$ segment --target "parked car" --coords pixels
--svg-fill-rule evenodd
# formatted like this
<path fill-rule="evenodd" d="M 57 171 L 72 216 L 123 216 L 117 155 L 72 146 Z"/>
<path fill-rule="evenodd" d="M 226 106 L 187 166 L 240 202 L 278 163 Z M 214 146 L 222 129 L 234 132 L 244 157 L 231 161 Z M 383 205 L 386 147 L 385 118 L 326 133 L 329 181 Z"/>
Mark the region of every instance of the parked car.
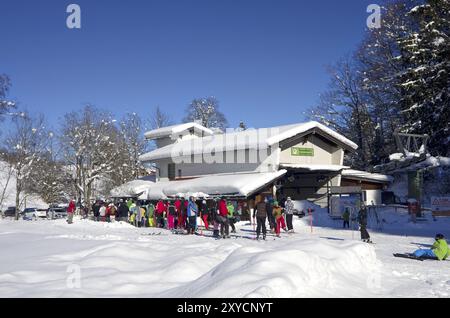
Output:
<path fill-rule="evenodd" d="M 30 208 L 26 208 L 25 210 L 21 212 L 23 219 L 28 220 L 35 220 L 39 218 L 47 218 L 47 211 L 46 209 Z"/>
<path fill-rule="evenodd" d="M 67 212 L 66 208 L 62 207 L 52 207 L 48 209 L 47 214 L 47 218 L 49 219 L 66 218 L 67 216 Z"/>
<path fill-rule="evenodd" d="M 4 217 L 15 217 L 16 212 L 16 208 L 14 207 L 8 207 L 7 210 L 4 211 L 3 214 Z"/>

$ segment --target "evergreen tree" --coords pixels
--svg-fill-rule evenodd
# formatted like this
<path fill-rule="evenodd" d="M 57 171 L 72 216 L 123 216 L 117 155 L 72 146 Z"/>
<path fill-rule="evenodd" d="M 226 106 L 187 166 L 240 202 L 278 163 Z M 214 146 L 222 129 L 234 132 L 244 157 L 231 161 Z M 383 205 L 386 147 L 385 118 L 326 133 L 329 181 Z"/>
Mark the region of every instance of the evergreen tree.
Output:
<path fill-rule="evenodd" d="M 402 61 L 407 66 L 407 70 L 399 74 L 400 83 L 403 93 L 400 104 L 407 132 L 422 134 L 428 134 L 430 138 L 430 151 L 436 155 L 450 155 L 450 149 L 450 46 L 450 0 L 428 0 L 425 4 L 414 7 L 407 15 L 417 24 L 417 28 L 408 36 L 398 41 L 402 51 Z"/>

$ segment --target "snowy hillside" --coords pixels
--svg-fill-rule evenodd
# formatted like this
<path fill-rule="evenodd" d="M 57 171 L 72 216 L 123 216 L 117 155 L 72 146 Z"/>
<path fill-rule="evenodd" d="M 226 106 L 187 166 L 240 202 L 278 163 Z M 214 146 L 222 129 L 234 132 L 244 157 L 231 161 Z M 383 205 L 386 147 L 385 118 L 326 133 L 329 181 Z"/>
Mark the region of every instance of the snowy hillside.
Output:
<path fill-rule="evenodd" d="M 15 194 L 16 180 L 13 173 L 9 178 L 9 166 L 4 162 L 0 160 L 0 201 L 1 201 L 3 192 L 5 193 L 2 202 L 0 202 L 0 210 L 4 210 L 10 206 L 15 206 Z M 46 208 L 49 206 L 39 196 L 35 195 L 27 195 L 21 198 L 21 200 L 27 207 Z"/>
<path fill-rule="evenodd" d="M 0 249 L 0 297 L 36 296 L 53 297 L 134 297 L 327 297 L 446 297 L 450 296 L 450 266 L 448 262 L 427 261 L 421 262 L 392 258 L 392 252 L 408 252 L 421 247 L 429 246 L 436 231 L 447 233 L 450 223 L 447 219 L 429 220 L 427 224 L 408 224 L 407 218 L 386 211 L 385 233 L 370 231 L 376 246 L 359 243 L 357 232 L 340 229 L 340 222 L 331 220 L 318 211 L 312 223 L 317 225 L 311 234 L 309 218 L 294 220 L 298 234 L 291 235 L 284 233 L 279 239 L 269 235 L 267 242 L 254 241 L 253 226 L 243 222 L 238 225 L 238 233 L 230 240 L 217 240 L 206 236 L 182 236 L 158 229 L 139 229 L 123 223 L 98 223 L 77 219 L 73 225 L 66 224 L 64 220 L 35 222 L 0 220 L 0 232 L 3 240 Z M 417 235 L 408 236 L 396 231 L 404 226 L 414 232 L 417 228 Z M 72 282 L 74 268 L 80 272 L 80 288 Z M 211 232 L 203 231 L 209 236 Z"/>

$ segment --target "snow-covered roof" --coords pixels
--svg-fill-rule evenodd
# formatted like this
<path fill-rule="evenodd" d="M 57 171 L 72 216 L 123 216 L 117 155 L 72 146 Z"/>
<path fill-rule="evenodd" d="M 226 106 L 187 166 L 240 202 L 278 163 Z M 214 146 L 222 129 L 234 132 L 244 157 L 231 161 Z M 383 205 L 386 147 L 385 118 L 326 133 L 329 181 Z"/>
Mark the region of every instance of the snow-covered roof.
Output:
<path fill-rule="evenodd" d="M 208 136 L 196 139 L 181 141 L 155 150 L 140 157 L 142 162 L 161 159 L 182 157 L 188 155 L 197 155 L 214 152 L 221 152 L 229 150 L 238 150 L 251 149 L 262 150 L 279 143 L 284 140 L 289 139 L 301 134 L 314 133 L 319 133 L 349 150 L 357 150 L 357 145 L 343 136 L 321 124 L 317 122 L 309 122 L 268 128 L 252 129 L 241 131 L 226 132 L 225 134 Z"/>
<path fill-rule="evenodd" d="M 346 178 L 353 179 L 370 181 L 374 182 L 389 183 L 393 181 L 395 179 L 391 176 L 382 174 L 366 172 L 367 171 L 362 171 L 350 169 L 347 169 L 342 171 L 342 176 Z"/>
<path fill-rule="evenodd" d="M 305 123 L 299 124 L 277 135 L 273 136 L 267 140 L 268 145 L 273 145 L 279 143 L 284 140 L 294 137 L 297 135 L 316 129 L 330 138 L 346 147 L 350 150 L 355 150 L 359 147 L 356 144 L 345 137 L 329 128 L 324 125 L 314 121 Z"/>
<path fill-rule="evenodd" d="M 197 197 L 224 196 L 246 197 L 252 194 L 278 179 L 288 172 L 285 170 L 279 170 L 281 171 L 262 173 L 258 172 L 246 173 L 228 174 L 210 175 L 193 179 L 176 181 L 164 181 L 158 182 L 148 185 L 146 190 L 147 195 L 146 199 L 151 200 L 167 199 L 171 197 L 186 197 L 193 196 Z"/>
<path fill-rule="evenodd" d="M 208 135 L 212 135 L 215 133 L 211 130 L 195 122 L 190 122 L 192 123 L 187 123 L 159 128 L 145 133 L 145 138 L 150 139 L 157 139 L 166 137 L 170 137 L 189 130 L 193 128 L 204 133 Z"/>
<path fill-rule="evenodd" d="M 148 180 L 134 180 L 120 186 L 113 189 L 112 189 L 110 193 L 112 197 L 137 197 L 141 198 L 142 195 L 147 196 L 147 191 L 151 186 L 155 184 L 156 183 Z"/>
<path fill-rule="evenodd" d="M 281 169 L 282 168 L 293 169 L 298 169 L 312 171 L 328 171 L 337 172 L 346 169 L 350 167 L 338 165 L 320 165 L 308 164 L 310 165 L 304 164 L 280 164 Z"/>
<path fill-rule="evenodd" d="M 377 172 L 387 172 L 392 174 L 407 171 L 416 171 L 422 169 L 432 169 L 438 167 L 446 167 L 450 166 L 450 157 L 435 157 L 428 154 L 426 155 L 424 154 L 420 157 L 404 157 L 399 160 L 395 160 L 383 165 L 375 166 L 374 169 Z"/>
<path fill-rule="evenodd" d="M 171 182 L 170 186 L 166 187 L 164 190 L 164 194 L 168 196 L 174 196 L 182 194 L 186 197 L 193 193 L 204 193 L 210 196 L 218 196 L 222 195 L 231 196 L 246 197 L 252 194 L 286 174 L 287 170 L 280 170 L 275 172 L 260 173 L 256 172 L 252 173 L 214 175 L 188 180 Z"/>

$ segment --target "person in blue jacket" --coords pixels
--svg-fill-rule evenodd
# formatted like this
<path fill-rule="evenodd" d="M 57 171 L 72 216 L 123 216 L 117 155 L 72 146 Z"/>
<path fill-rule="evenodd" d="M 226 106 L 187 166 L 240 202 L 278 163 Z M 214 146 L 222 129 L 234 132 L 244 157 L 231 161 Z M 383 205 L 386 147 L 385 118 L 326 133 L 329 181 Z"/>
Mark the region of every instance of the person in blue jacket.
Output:
<path fill-rule="evenodd" d="M 190 197 L 189 200 L 187 209 L 188 225 L 189 225 L 187 231 L 188 234 L 195 234 L 197 224 L 198 207 L 193 197 Z"/>

